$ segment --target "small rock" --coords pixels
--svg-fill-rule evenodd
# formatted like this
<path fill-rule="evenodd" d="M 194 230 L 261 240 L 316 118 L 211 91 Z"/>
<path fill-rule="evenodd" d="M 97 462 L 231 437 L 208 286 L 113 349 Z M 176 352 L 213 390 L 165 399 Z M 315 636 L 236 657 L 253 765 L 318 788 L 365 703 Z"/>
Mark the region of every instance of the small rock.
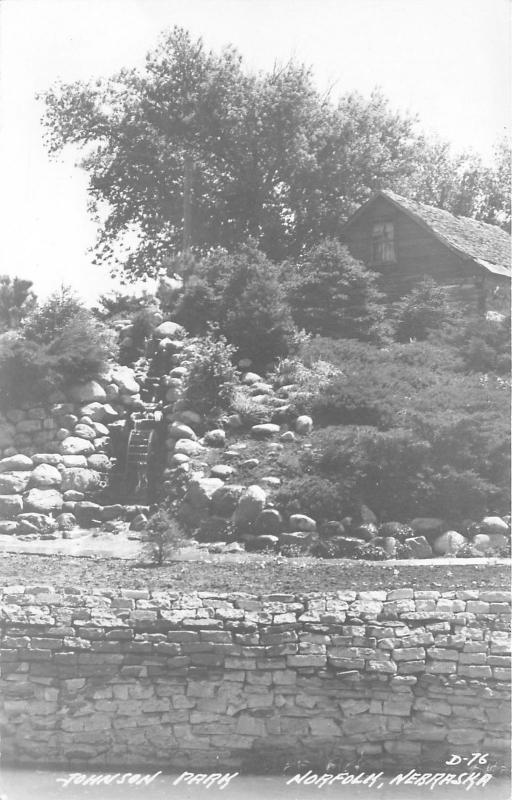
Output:
<path fill-rule="evenodd" d="M 94 440 L 98 437 L 105 437 L 109 436 L 109 430 L 104 424 L 97 422 L 92 421 L 92 427 L 95 433 Z"/>
<path fill-rule="evenodd" d="M 209 507 L 211 499 L 216 490 L 223 486 L 223 482 L 218 478 L 198 478 L 200 479 L 190 481 L 188 488 L 182 502 L 191 507 L 194 511 L 207 508 Z"/>
<path fill-rule="evenodd" d="M 238 414 L 230 414 L 225 419 L 225 423 L 228 428 L 234 430 L 239 430 L 243 425 L 242 417 Z"/>
<path fill-rule="evenodd" d="M 69 531 L 76 527 L 77 521 L 73 513 L 62 513 L 57 516 L 56 521 L 59 531 Z"/>
<path fill-rule="evenodd" d="M 259 465 L 259 459 L 255 458 L 251 458 L 243 461 L 240 464 L 241 467 L 249 469 L 253 469 Z"/>
<path fill-rule="evenodd" d="M 198 426 L 202 424 L 202 419 L 201 415 L 196 412 L 192 410 L 187 409 L 180 412 L 179 416 L 181 422 L 192 427 Z"/>
<path fill-rule="evenodd" d="M 210 473 L 211 477 L 219 478 L 222 480 L 228 480 L 232 476 L 235 471 L 234 468 L 227 465 L 215 465 L 211 468 Z"/>
<path fill-rule="evenodd" d="M 301 435 L 306 435 L 310 434 L 313 428 L 313 421 L 311 417 L 306 415 L 303 415 L 298 417 L 295 423 L 295 428 L 297 433 Z"/>
<path fill-rule="evenodd" d="M 260 478 L 260 482 L 272 488 L 278 488 L 281 484 L 281 478 L 274 476 L 264 476 Z"/>
<path fill-rule="evenodd" d="M 280 433 L 280 426 L 276 424 L 270 423 L 262 423 L 251 426 L 251 434 L 256 438 L 264 438 L 271 437 Z"/>
<path fill-rule="evenodd" d="M 289 519 L 289 526 L 293 531 L 312 532 L 316 531 L 317 526 L 316 521 L 312 518 L 302 514 L 292 514 Z"/>
<path fill-rule="evenodd" d="M 203 440 L 205 445 L 212 447 L 224 447 L 226 442 L 226 434 L 224 430 L 219 428 L 209 431 L 204 435 Z"/>
<path fill-rule="evenodd" d="M 290 442 L 294 442 L 296 439 L 295 434 L 291 431 L 287 431 L 280 435 L 280 442 L 284 442 L 285 443 Z"/>
<path fill-rule="evenodd" d="M 17 454 L 0 460 L 0 473 L 7 472 L 21 471 L 32 470 L 34 465 L 32 459 L 23 454 Z"/>
<path fill-rule="evenodd" d="M 65 502 L 79 502 L 85 499 L 85 495 L 81 492 L 73 490 L 68 490 L 63 493 L 63 498 Z"/>
<path fill-rule="evenodd" d="M 170 461 L 172 465 L 182 465 L 190 461 L 190 457 L 183 453 L 175 453 L 171 455 Z"/>
<path fill-rule="evenodd" d="M 256 551 L 256 552 L 269 551 L 275 552 L 278 548 L 279 544 L 279 539 L 277 535 L 267 534 L 263 534 L 252 538 L 250 549 Z"/>
<path fill-rule="evenodd" d="M 384 540 L 383 546 L 386 553 L 392 558 L 396 558 L 397 550 L 397 539 L 392 536 L 386 536 Z"/>

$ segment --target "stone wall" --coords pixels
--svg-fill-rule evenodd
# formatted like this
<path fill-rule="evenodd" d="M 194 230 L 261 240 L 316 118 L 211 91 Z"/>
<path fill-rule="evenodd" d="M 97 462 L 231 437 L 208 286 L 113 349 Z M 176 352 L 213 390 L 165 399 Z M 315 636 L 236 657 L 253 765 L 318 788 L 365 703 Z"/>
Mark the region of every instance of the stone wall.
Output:
<path fill-rule="evenodd" d="M 3 675 L 0 686 L 3 703 L 3 759 L 14 762 L 81 766 L 153 764 L 170 770 L 185 767 L 282 768 L 285 763 L 362 763 L 366 759 L 385 768 L 443 763 L 448 754 L 482 752 L 504 758 L 509 748 L 510 598 L 504 591 L 437 592 L 408 589 L 367 592 L 340 591 L 331 595 L 252 595 L 99 589 L 88 595 L 77 587 L 9 586 L 3 590 Z"/>

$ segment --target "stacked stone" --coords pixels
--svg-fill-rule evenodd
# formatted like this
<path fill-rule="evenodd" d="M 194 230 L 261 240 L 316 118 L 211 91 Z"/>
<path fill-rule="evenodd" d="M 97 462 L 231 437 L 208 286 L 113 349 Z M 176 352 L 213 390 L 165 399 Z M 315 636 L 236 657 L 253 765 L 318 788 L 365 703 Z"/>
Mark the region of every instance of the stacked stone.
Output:
<path fill-rule="evenodd" d="M 67 530 L 74 522 L 68 515 L 75 511 L 78 503 L 78 523 L 90 521 L 92 511 L 90 501 L 105 487 L 112 464 L 110 456 L 110 426 L 123 427 L 130 412 L 143 407 L 133 370 L 126 367 L 115 366 L 101 381 L 90 381 L 70 387 L 66 396 L 57 392 L 53 397 L 54 402 L 47 407 L 31 407 L 6 411 L 9 436 L 4 435 L 7 427 L 0 425 L 0 443 L 4 445 L 0 462 L 0 532 L 6 534 L 39 535 L 55 538 L 56 529 Z"/>
<path fill-rule="evenodd" d="M 39 585 L 5 587 L 2 599 L 3 636 L 1 693 L 6 724 L 3 740 L 4 758 L 23 762 L 47 762 L 91 765 L 149 763 L 168 767 L 253 766 L 271 752 L 286 761 L 314 761 L 371 759 L 372 768 L 443 764 L 450 753 L 469 754 L 476 750 L 503 758 L 509 749 L 510 595 L 501 591 L 436 592 L 408 589 L 368 592 L 341 591 L 331 594 L 274 594 L 257 597 L 241 593 L 227 594 L 98 589 L 87 593 L 77 589 Z"/>

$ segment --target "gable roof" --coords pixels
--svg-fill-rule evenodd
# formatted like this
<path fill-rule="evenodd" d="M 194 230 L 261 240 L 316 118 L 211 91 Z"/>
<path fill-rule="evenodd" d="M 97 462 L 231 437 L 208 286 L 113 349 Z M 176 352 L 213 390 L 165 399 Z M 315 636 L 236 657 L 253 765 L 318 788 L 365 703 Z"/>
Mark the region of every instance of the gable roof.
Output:
<path fill-rule="evenodd" d="M 444 245 L 465 259 L 469 259 L 490 272 L 507 276 L 511 276 L 511 236 L 501 228 L 468 217 L 458 216 L 439 208 L 405 198 L 389 190 L 378 192 L 359 208 L 345 224 L 347 227 L 380 197 L 385 198 L 423 227 L 427 229 Z"/>

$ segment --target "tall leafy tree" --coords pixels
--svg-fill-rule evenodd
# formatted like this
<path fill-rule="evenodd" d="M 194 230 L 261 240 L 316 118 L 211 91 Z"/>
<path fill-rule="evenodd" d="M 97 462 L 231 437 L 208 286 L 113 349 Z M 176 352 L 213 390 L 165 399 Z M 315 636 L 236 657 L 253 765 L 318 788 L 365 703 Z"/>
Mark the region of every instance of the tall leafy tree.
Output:
<path fill-rule="evenodd" d="M 96 260 L 122 269 L 129 278 L 154 273 L 166 258 L 191 245 L 199 254 L 216 245 L 231 249 L 251 236 L 274 261 L 295 254 L 327 233 L 337 233 L 346 215 L 374 189 L 390 183 L 394 177 L 408 175 L 414 167 L 415 139 L 413 120 L 394 114 L 381 94 L 374 94 L 368 101 L 350 94 L 337 105 L 317 92 L 310 70 L 293 62 L 265 73 L 250 74 L 236 51 L 228 47 L 219 54 L 208 51 L 185 31 L 175 27 L 149 55 L 143 70 L 126 69 L 109 79 L 89 83 L 57 84 L 45 92 L 45 125 L 49 150 L 55 154 L 68 144 L 79 148 L 84 153 L 80 163 L 89 174 L 90 206 L 100 222 Z"/>

